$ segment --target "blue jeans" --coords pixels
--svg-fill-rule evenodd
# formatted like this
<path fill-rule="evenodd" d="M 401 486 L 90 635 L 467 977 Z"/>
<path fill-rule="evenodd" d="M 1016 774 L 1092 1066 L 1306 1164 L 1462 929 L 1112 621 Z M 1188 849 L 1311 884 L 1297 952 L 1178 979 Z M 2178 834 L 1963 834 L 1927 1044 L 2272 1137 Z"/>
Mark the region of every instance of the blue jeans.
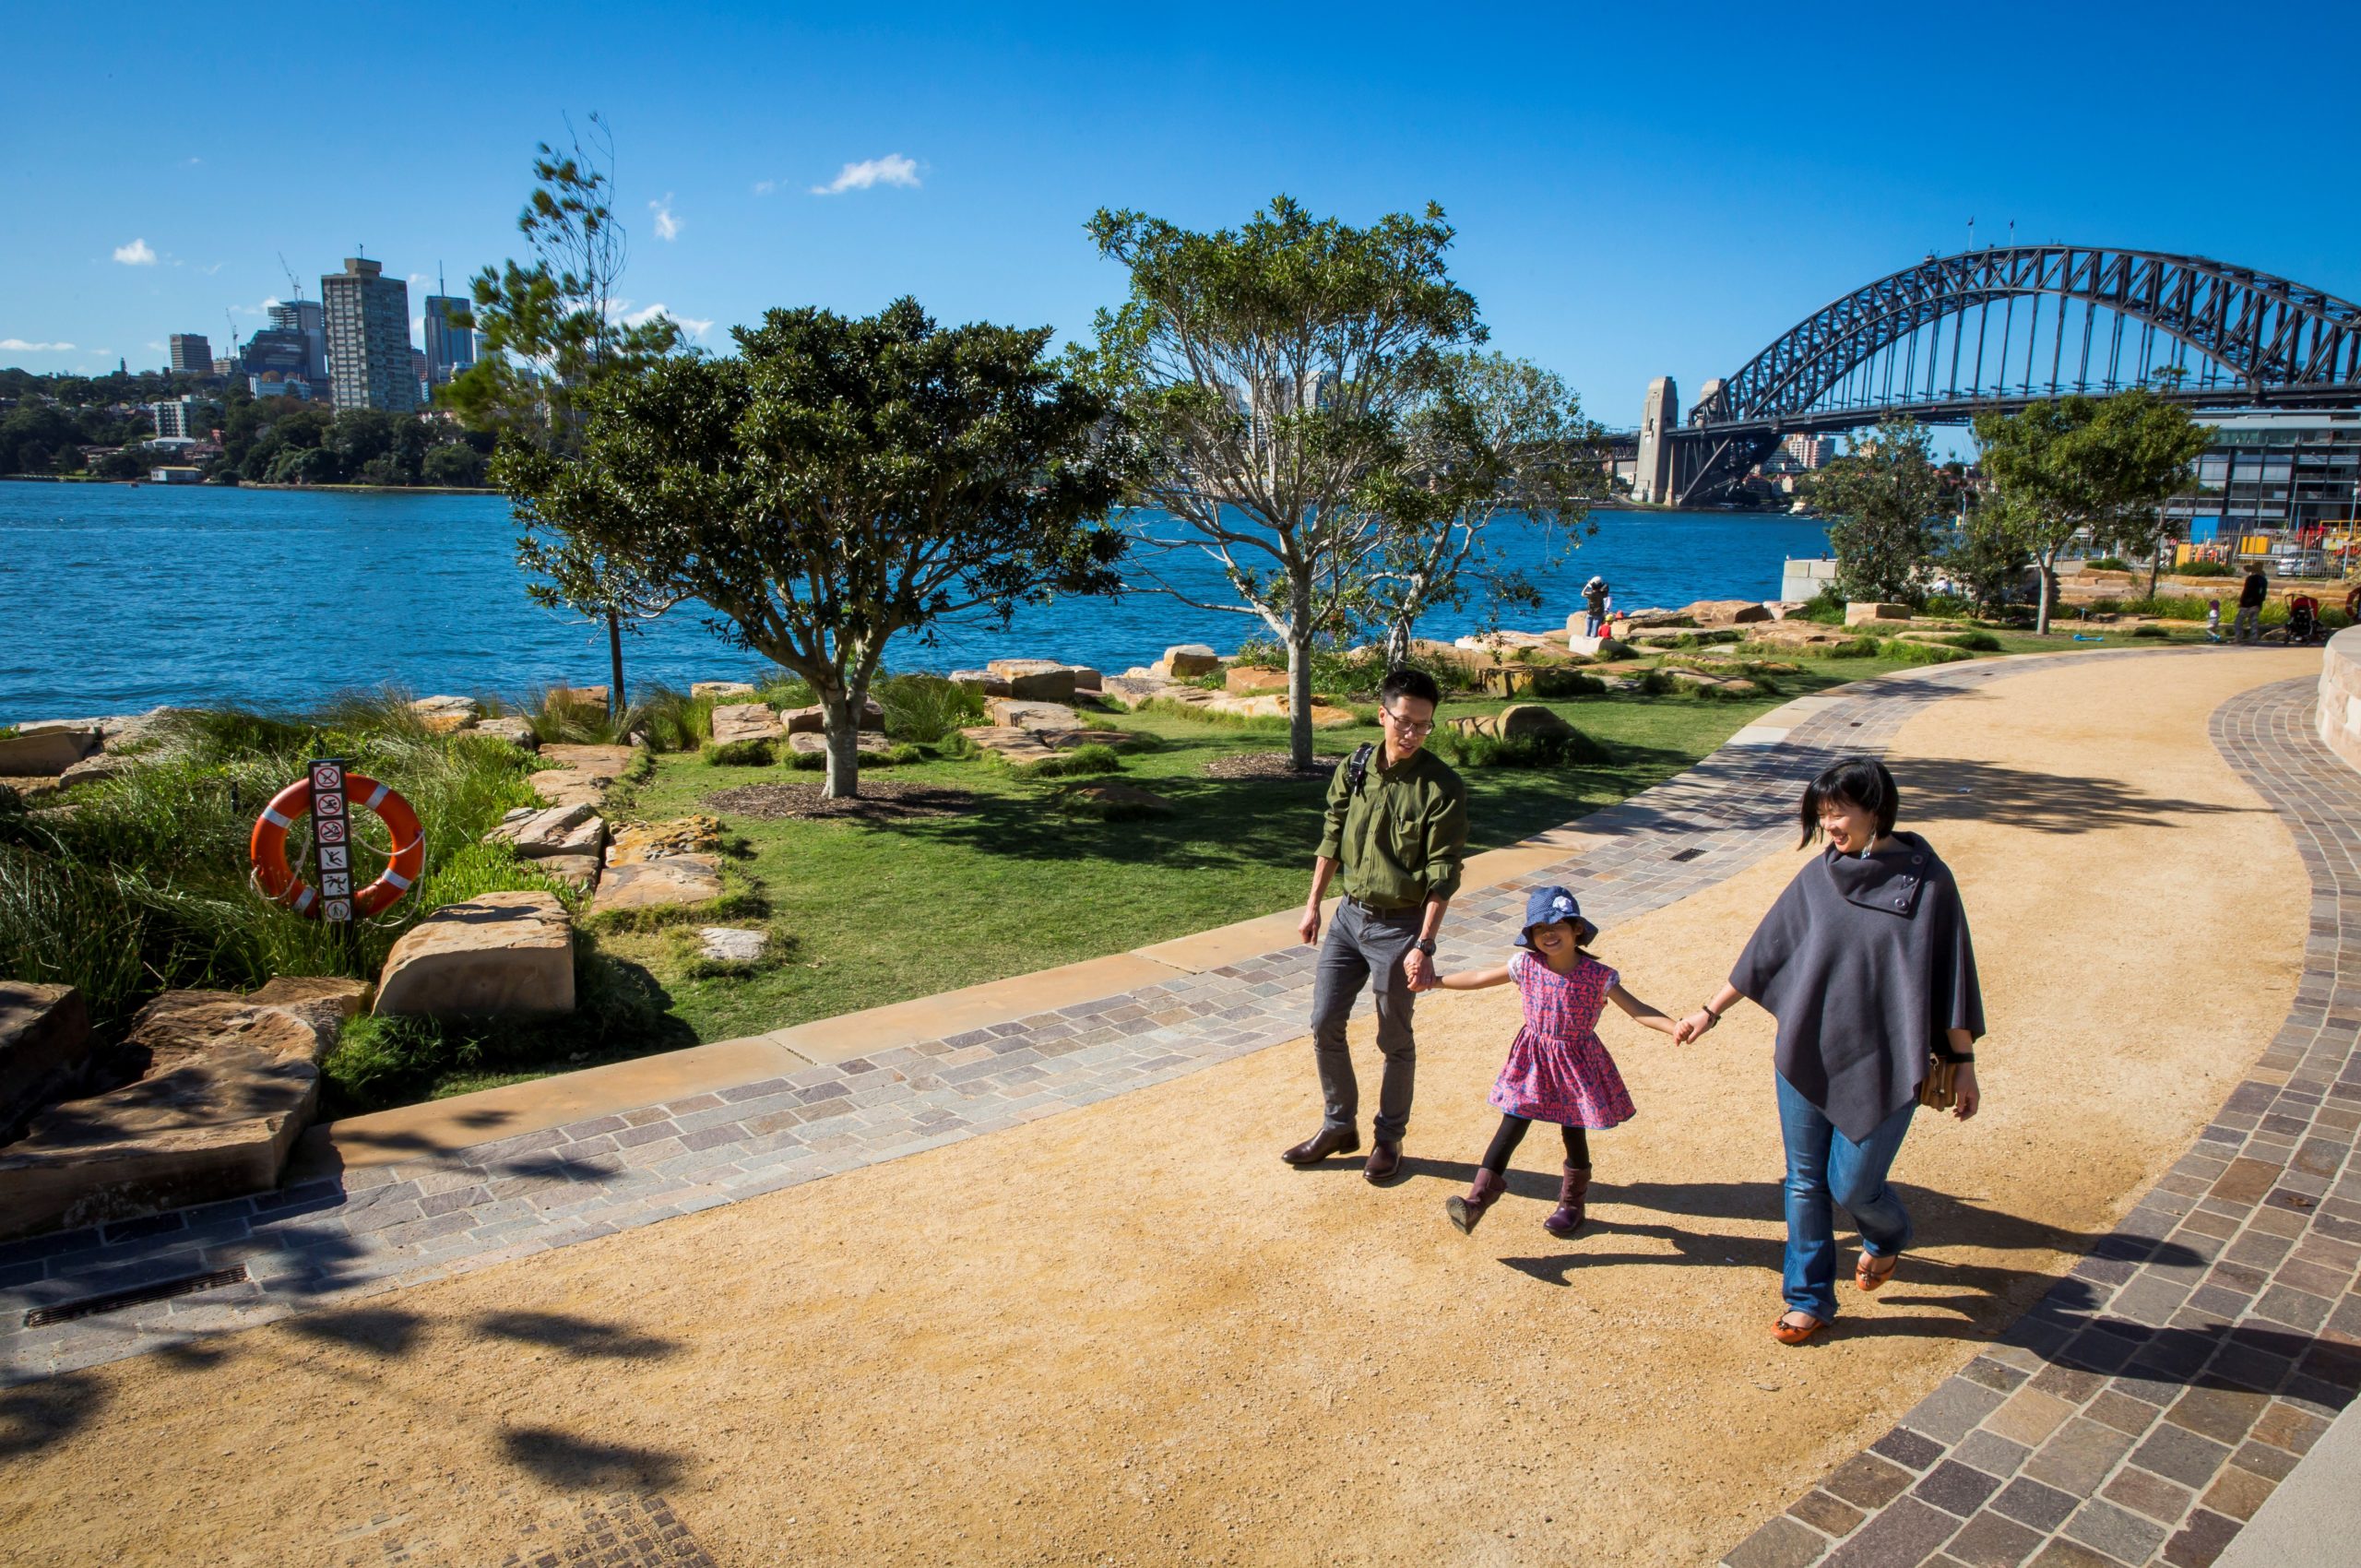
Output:
<path fill-rule="evenodd" d="M 1860 1144 L 1850 1140 L 1784 1078 L 1774 1073 L 1786 1163 L 1785 1210 L 1788 1234 L 1785 1256 L 1783 1289 L 1788 1307 L 1826 1322 L 1837 1313 L 1834 1289 L 1837 1250 L 1833 1235 L 1832 1200 L 1844 1206 L 1857 1226 L 1866 1252 L 1881 1258 L 1902 1252 L 1912 1237 L 1911 1220 L 1887 1177 L 1917 1105 L 1914 1099 L 1892 1114 Z"/>

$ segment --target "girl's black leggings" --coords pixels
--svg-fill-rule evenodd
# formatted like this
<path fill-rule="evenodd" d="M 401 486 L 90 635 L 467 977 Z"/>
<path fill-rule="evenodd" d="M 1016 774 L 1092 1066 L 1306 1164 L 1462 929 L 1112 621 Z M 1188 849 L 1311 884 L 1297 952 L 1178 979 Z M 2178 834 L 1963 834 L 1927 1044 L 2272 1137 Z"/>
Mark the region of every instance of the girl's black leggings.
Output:
<path fill-rule="evenodd" d="M 1482 1167 L 1497 1175 L 1504 1174 L 1510 1158 L 1531 1125 L 1528 1119 L 1505 1114 L 1481 1162 Z M 1561 1130 L 1567 1164 L 1587 1168 L 1591 1164 L 1584 1128 L 1565 1125 Z"/>

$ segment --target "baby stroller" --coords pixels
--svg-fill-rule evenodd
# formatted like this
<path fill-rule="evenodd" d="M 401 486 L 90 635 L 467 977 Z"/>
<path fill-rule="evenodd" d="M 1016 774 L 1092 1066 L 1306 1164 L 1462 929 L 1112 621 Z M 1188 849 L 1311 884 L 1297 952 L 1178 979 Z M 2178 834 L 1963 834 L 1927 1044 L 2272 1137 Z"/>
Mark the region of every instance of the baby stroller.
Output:
<path fill-rule="evenodd" d="M 2289 646 L 2311 646 L 2325 640 L 2325 630 L 2320 620 L 2320 604 L 2317 599 L 2307 595 L 2294 595 L 2288 600 L 2288 618 L 2280 639 Z"/>

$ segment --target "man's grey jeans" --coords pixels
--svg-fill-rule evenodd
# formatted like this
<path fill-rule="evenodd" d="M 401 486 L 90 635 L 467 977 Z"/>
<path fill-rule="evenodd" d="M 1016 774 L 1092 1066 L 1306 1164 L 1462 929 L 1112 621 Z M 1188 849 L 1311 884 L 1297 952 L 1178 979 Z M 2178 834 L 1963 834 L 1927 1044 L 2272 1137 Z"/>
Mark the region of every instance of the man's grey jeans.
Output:
<path fill-rule="evenodd" d="M 2237 610 L 2232 624 L 2236 642 L 2244 643 L 2259 639 L 2260 607 L 2241 605 Z"/>
<path fill-rule="evenodd" d="M 1378 914 L 1348 897 L 1340 903 L 1322 945 L 1317 962 L 1312 1022 L 1313 1047 L 1324 1099 L 1324 1126 L 1342 1129 L 1357 1128 L 1358 1085 L 1347 1043 L 1347 1023 L 1355 1002 L 1365 985 L 1372 991 L 1377 1018 L 1377 1043 L 1385 1062 L 1374 1133 L 1376 1142 L 1397 1143 L 1403 1138 L 1413 1099 L 1416 1055 L 1411 1019 L 1416 999 L 1403 971 L 1403 960 L 1418 939 L 1422 909 L 1417 906 L 1397 914 Z"/>

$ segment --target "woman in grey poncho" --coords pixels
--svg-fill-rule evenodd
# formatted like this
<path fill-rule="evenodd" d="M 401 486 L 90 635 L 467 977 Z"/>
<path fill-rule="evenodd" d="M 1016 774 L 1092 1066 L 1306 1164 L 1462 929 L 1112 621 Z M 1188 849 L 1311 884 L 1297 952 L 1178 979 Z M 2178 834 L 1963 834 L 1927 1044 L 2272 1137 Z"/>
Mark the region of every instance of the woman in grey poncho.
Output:
<path fill-rule="evenodd" d="M 1954 1114 L 1964 1122 L 1980 1101 L 1970 1047 L 1985 1028 L 1967 921 L 1952 873 L 1922 837 L 1893 830 L 1899 795 L 1889 770 L 1871 759 L 1853 759 L 1828 768 L 1805 790 L 1798 812 L 1803 845 L 1824 834 L 1830 848 L 1800 871 L 1763 919 L 1715 998 L 1679 1026 L 1683 1041 L 1703 1034 L 1740 996 L 1754 1000 L 1776 1017 L 1776 1085 L 1786 1158 L 1784 1293 L 1788 1309 L 1773 1325 L 1782 1343 L 1801 1344 L 1828 1324 L 1836 1313 L 1832 1200 L 1848 1209 L 1863 1239 L 1856 1285 L 1872 1292 L 1889 1279 L 1912 1232 L 1909 1217 L 1886 1178 L 1910 1123 L 1931 1054 L 1956 1063 Z"/>

